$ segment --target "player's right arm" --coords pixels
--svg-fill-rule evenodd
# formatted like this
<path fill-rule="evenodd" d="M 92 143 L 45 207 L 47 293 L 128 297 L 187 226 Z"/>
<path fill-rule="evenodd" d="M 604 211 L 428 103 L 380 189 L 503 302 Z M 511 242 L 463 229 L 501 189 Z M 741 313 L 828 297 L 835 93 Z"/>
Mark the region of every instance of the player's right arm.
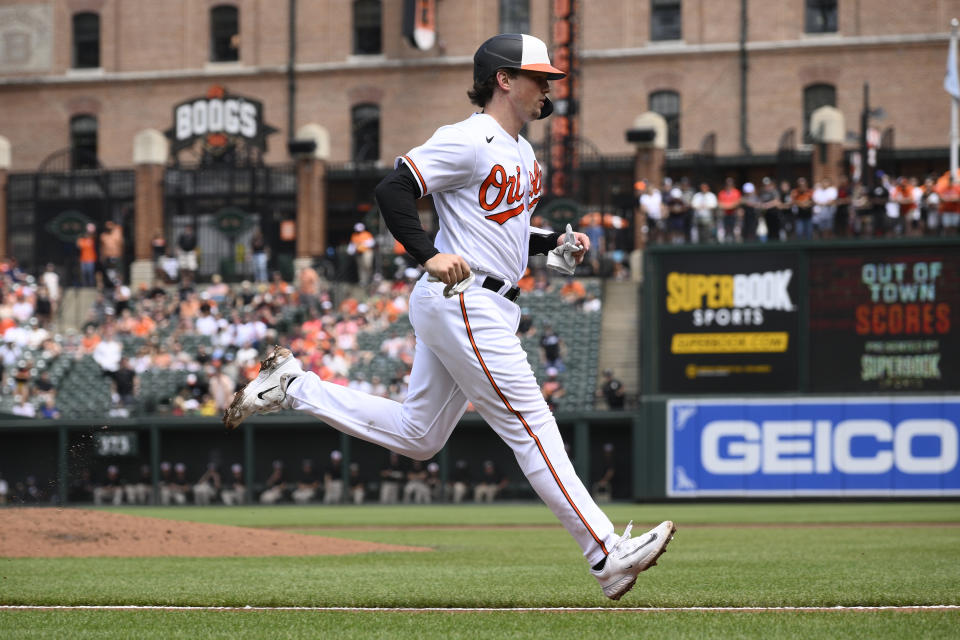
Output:
<path fill-rule="evenodd" d="M 415 200 L 430 193 L 456 190 L 465 186 L 474 174 L 476 162 L 476 148 L 470 137 L 460 126 L 445 126 L 440 128 L 423 144 L 397 159 L 396 169 L 377 186 L 375 193 L 384 220 L 393 235 L 416 260 L 434 277 L 449 285 L 459 282 L 470 274 L 470 268 L 463 256 L 440 253 L 421 226 Z"/>
<path fill-rule="evenodd" d="M 425 268 L 430 275 L 449 285 L 461 281 L 469 275 L 470 267 L 461 256 L 439 252 L 422 226 L 417 212 L 416 201 L 419 196 L 419 188 L 413 174 L 405 164 L 401 164 L 398 168 L 381 181 L 375 189 L 375 195 L 383 218 L 388 228 L 396 239 L 404 246 L 405 250 Z"/>

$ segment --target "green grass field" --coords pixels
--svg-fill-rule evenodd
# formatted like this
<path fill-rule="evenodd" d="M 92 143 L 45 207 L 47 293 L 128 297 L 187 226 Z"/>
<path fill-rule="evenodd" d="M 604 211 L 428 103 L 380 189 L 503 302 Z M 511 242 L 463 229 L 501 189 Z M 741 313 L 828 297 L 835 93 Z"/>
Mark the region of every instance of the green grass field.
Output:
<path fill-rule="evenodd" d="M 960 636 L 960 609 L 931 610 L 733 611 L 680 610 L 689 607 L 900 607 L 960 604 L 960 505 L 954 502 L 915 503 L 858 503 L 613 505 L 606 509 L 619 530 L 632 518 L 639 533 L 667 517 L 678 523 L 678 534 L 657 567 L 641 575 L 635 588 L 617 604 L 603 598 L 575 544 L 544 506 L 536 504 L 482 506 L 125 508 L 115 511 L 151 517 L 257 527 L 280 527 L 293 532 L 430 547 L 431 553 L 382 553 L 332 557 L 0 559 L 0 605 L 125 605 L 196 607 L 490 608 L 494 611 L 417 611 L 78 609 L 0 609 L 0 638 L 311 638 L 315 637 L 452 638 L 617 638 L 636 637 L 955 638 Z M 499 608 L 602 608 L 577 612 L 495 610 Z M 675 611 L 639 611 L 635 608 L 669 608 Z"/>

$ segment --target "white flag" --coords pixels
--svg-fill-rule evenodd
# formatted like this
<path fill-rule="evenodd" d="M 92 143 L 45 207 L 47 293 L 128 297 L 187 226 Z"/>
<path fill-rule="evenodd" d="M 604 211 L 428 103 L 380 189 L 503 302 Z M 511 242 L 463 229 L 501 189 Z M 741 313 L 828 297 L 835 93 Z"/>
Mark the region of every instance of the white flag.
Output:
<path fill-rule="evenodd" d="M 950 41 L 946 69 L 943 86 L 945 90 L 956 99 L 960 99 L 960 75 L 958 75 L 957 60 L 957 37 L 952 35 Z"/>

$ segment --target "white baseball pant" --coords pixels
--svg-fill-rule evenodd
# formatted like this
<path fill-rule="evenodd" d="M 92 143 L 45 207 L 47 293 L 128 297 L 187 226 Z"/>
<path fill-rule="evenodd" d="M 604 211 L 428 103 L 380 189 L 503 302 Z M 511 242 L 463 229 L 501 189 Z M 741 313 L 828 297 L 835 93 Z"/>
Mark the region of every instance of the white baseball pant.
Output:
<path fill-rule="evenodd" d="M 598 507 L 575 472 L 566 452 L 555 420 L 544 399 L 516 332 L 521 308 L 496 293 L 475 285 L 459 296 L 444 298 L 442 283 L 429 283 L 424 275 L 410 295 L 410 319 L 418 338 L 407 398 L 401 403 L 325 382 L 311 372 L 294 379 L 286 389 L 290 408 L 307 412 L 343 432 L 417 460 L 428 460 L 441 450 L 466 409 L 468 401 L 511 448 L 529 483 L 580 545 L 590 565 L 600 562 L 616 539 L 611 521 Z"/>

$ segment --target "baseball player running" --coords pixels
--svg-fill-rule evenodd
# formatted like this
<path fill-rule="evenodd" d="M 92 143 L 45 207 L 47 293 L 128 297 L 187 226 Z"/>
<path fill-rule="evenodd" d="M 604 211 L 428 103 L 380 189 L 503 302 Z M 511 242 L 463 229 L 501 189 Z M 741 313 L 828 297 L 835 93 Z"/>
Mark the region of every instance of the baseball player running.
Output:
<path fill-rule="evenodd" d="M 416 351 L 406 401 L 400 403 L 322 381 L 313 372 L 305 372 L 288 348 L 278 346 L 262 363 L 259 376 L 238 393 L 222 419 L 231 430 L 253 414 L 289 409 L 307 412 L 343 432 L 416 460 L 427 460 L 439 453 L 470 402 L 511 449 L 531 485 L 579 544 L 606 597 L 617 600 L 633 586 L 639 573 L 654 565 L 676 531 L 673 523 L 667 520 L 639 538 L 630 538 L 631 524 L 620 537 L 577 476 L 565 450 L 556 422 L 546 403 L 516 332 L 520 315 L 517 282 L 525 271 L 529 255 L 551 253 L 569 266 L 581 262 L 591 243 L 584 233 L 553 234 L 528 226 L 546 182 L 529 142 L 518 134 L 525 123 L 548 116 L 554 108 L 547 96 L 550 82 L 566 75 L 550 63 L 545 42 L 526 34 L 501 34 L 484 41 L 474 56 L 474 84 L 467 96 L 481 110 L 461 122 L 440 128 L 423 144 L 396 159 L 395 170 L 378 185 L 375 192 L 386 226 L 426 271 L 410 294 L 409 316 L 416 334 Z M 417 214 L 416 199 L 431 194 L 439 217 L 439 231 L 434 241 L 423 231 Z"/>

